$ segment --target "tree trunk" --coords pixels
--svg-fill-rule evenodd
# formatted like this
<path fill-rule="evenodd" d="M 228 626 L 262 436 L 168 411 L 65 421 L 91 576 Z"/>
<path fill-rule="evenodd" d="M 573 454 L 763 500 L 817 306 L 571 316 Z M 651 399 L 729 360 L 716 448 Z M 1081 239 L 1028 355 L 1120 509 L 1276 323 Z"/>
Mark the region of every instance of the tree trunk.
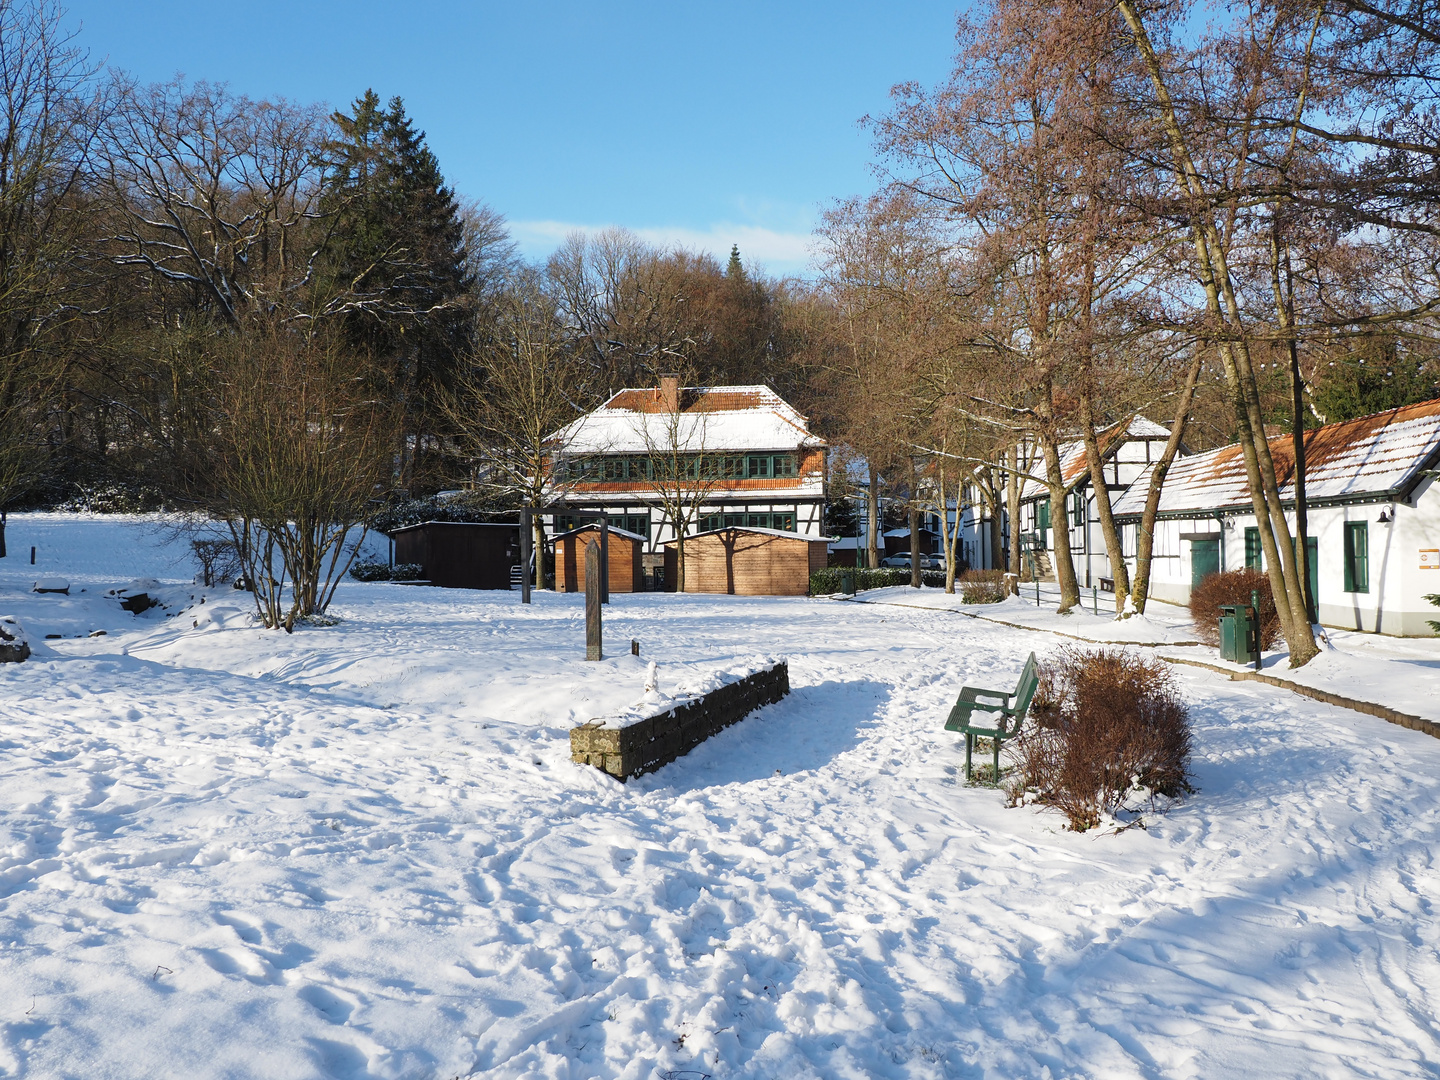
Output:
<path fill-rule="evenodd" d="M 911 573 L 911 587 L 919 589 L 921 585 L 921 576 L 919 544 L 919 510 L 914 501 L 914 493 L 912 488 L 912 497 L 908 511 L 908 517 L 910 533 Z"/>
<path fill-rule="evenodd" d="M 1204 354 L 1202 349 L 1197 346 L 1178 402 L 1168 438 L 1160 458 L 1151 473 L 1147 491 L 1147 497 L 1141 520 L 1137 527 L 1136 567 L 1132 590 L 1132 605 L 1137 613 L 1143 614 L 1148 599 L 1153 553 L 1154 528 L 1158 517 L 1158 505 L 1166 475 L 1177 454 L 1183 438 L 1198 382 Z"/>
<path fill-rule="evenodd" d="M 1117 617 L 1124 612 L 1129 594 L 1129 577 L 1119 533 L 1115 523 L 1110 497 L 1104 473 L 1104 463 L 1094 426 L 1093 404 L 1087 392 L 1080 395 L 1081 426 L 1089 468 L 1089 473 L 1114 586 Z M 1122 432 L 1117 438 L 1117 444 L 1123 444 L 1126 436 Z"/>
<path fill-rule="evenodd" d="M 1021 563 L 1019 497 L 1019 466 L 1021 454 L 1020 446 L 1016 444 L 1009 449 L 1008 456 L 1006 487 L 1006 508 L 1008 519 L 1008 554 L 1009 572 L 1013 575 L 1010 580 L 1013 594 L 1019 595 L 1019 578 Z"/>
<path fill-rule="evenodd" d="M 1058 447 L 1053 439 L 1042 433 L 1039 440 L 1047 474 L 1047 487 L 1050 493 L 1051 511 L 1051 526 L 1054 537 L 1054 568 L 1061 593 L 1057 614 L 1066 613 L 1079 602 L 1078 582 L 1075 571 L 1069 535 L 1070 525 L 1066 501 L 1068 492 L 1063 480 Z"/>
<path fill-rule="evenodd" d="M 873 569 L 879 566 L 878 539 L 881 530 L 878 491 L 879 478 L 874 464 L 867 459 L 869 482 L 866 499 L 866 505 L 868 526 L 867 530 L 866 559 L 868 567 Z"/>
<path fill-rule="evenodd" d="M 1280 500 L 1274 466 L 1266 438 L 1255 375 L 1243 334 L 1244 328 L 1219 233 L 1205 208 L 1208 197 L 1169 94 L 1157 56 L 1132 0 L 1118 0 L 1118 8 L 1126 21 L 1157 95 L 1161 122 L 1169 142 L 1178 186 L 1198 205 L 1191 222 L 1197 274 L 1206 295 L 1207 307 L 1217 326 L 1231 333 L 1232 337 L 1219 343 L 1219 352 L 1236 411 L 1237 430 L 1245 464 L 1255 517 L 1279 618 L 1289 649 L 1291 667 L 1299 667 L 1318 654 L 1297 572 L 1297 560 Z"/>

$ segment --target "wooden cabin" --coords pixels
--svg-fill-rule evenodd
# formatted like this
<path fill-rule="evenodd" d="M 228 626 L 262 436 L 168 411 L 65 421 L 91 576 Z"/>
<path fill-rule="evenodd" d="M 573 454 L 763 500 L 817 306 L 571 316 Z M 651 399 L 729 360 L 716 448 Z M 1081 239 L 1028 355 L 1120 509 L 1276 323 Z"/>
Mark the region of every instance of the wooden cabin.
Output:
<path fill-rule="evenodd" d="M 607 539 L 609 574 L 609 592 L 643 592 L 642 556 L 647 538 L 635 533 L 610 526 Z M 555 536 L 555 589 L 560 592 L 585 592 L 585 547 L 590 542 L 600 543 L 600 528 L 592 523 Z"/>
<path fill-rule="evenodd" d="M 395 562 L 400 563 L 415 563 L 423 566 L 426 579 L 433 585 L 451 588 L 484 589 L 508 589 L 512 587 L 512 569 L 520 564 L 520 540 L 518 523 L 464 523 L 431 521 L 398 529 L 390 534 L 395 544 Z"/>
<path fill-rule="evenodd" d="M 810 573 L 825 568 L 828 562 L 827 537 L 768 529 L 733 526 L 690 535 L 685 540 L 686 568 L 685 592 L 745 595 L 808 595 Z M 667 591 L 675 591 L 678 578 L 678 541 L 672 540 L 665 543 L 665 579 Z"/>

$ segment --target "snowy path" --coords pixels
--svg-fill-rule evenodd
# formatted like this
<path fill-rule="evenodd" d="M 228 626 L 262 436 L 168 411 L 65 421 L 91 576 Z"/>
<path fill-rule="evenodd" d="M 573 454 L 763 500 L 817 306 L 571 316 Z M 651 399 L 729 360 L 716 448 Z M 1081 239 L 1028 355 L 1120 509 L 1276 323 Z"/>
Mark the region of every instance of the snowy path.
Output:
<path fill-rule="evenodd" d="M 757 651 L 788 652 L 795 693 L 665 769 L 626 787 L 569 762 L 564 731 L 577 719 L 638 696 L 643 665 L 626 656 L 595 665 L 557 656 L 552 642 L 578 643 L 578 602 L 548 594 L 526 612 L 509 596 L 347 585 L 342 627 L 286 638 L 143 619 L 104 638 L 54 642 L 24 666 L 0 668 L 0 1077 L 651 1077 L 690 1068 L 723 1077 L 1420 1077 L 1440 1074 L 1440 933 L 1430 901 L 1439 889 L 1440 741 L 1265 687 L 1182 670 L 1197 726 L 1199 792 L 1145 831 L 1074 836 L 1053 816 L 1003 807 L 996 792 L 960 783 L 955 739 L 938 728 L 960 682 L 1005 682 L 1039 636 L 929 611 L 819 601 L 617 596 L 611 640 L 640 638 L 665 675 L 738 662 Z"/>

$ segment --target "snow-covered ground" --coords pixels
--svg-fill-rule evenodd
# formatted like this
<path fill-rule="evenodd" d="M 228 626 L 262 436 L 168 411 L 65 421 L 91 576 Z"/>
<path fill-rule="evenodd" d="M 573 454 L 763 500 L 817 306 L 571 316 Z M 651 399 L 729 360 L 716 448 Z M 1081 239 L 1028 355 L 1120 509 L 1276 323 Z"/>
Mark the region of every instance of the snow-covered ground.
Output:
<path fill-rule="evenodd" d="M 1062 616 L 1056 613 L 1060 592 L 1054 583 L 1041 583 L 1037 605 L 1034 584 L 1023 584 L 1021 594 L 998 604 L 966 605 L 958 594 L 947 595 L 940 589 L 915 590 L 904 586 L 861 592 L 855 602 L 950 611 L 997 623 L 1043 630 L 1085 641 L 1139 644 L 1155 648 L 1158 655 L 1201 662 L 1239 672 L 1253 670 L 1250 666 L 1220 661 L 1216 648 L 1199 644 L 1187 608 L 1152 600 L 1145 615 L 1116 620 L 1112 596 L 1084 591 L 1081 604 Z M 1401 638 L 1323 627 L 1319 634 L 1320 654 L 1301 668 L 1292 670 L 1284 644 L 1262 655 L 1262 668 L 1265 674 L 1360 701 L 1382 704 L 1414 716 L 1440 721 L 1440 638 Z"/>
<path fill-rule="evenodd" d="M 1435 1077 L 1440 1056 L 1440 928 L 1431 905 L 1439 887 L 1440 741 L 1274 688 L 1177 668 L 1197 729 L 1197 793 L 1140 829 L 1076 836 L 1054 815 L 1004 807 L 995 790 L 963 785 L 956 738 L 940 728 L 960 684 L 1011 682 L 1026 655 L 1063 639 L 927 608 L 824 600 L 617 594 L 607 616 L 613 659 L 585 664 L 580 597 L 542 593 L 525 609 L 516 595 L 346 583 L 335 603 L 342 625 L 283 636 L 249 626 L 240 593 L 192 588 L 183 549 L 123 520 L 11 518 L 10 558 L 0 563 L 0 611 L 26 623 L 36 655 L 0 669 L 0 1077 L 667 1077 Z M 638 701 L 650 659 L 671 693 L 769 653 L 789 655 L 793 693 L 656 773 L 626 786 L 568 760 L 568 727 Z M 159 578 L 172 613 L 127 614 L 104 592 L 135 577 Z M 1434 698 L 1440 643 L 1412 642 L 1411 679 Z M 70 577 L 71 597 L 28 593 L 38 572 Z M 25 530 L 50 530 L 31 571 Z"/>

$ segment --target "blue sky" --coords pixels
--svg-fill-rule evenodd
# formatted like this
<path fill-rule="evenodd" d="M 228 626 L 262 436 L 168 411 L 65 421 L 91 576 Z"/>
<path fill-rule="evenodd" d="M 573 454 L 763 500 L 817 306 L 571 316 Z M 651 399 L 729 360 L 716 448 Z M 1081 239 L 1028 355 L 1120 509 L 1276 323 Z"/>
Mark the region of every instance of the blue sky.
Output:
<path fill-rule="evenodd" d="M 946 74 L 953 51 L 955 3 L 599 3 L 328 2 L 248 0 L 244 5 L 198 0 L 67 0 L 66 7 L 91 55 L 149 81 L 184 75 L 224 82 L 245 93 L 345 105 L 370 86 L 385 98 L 398 93 L 428 138 L 454 188 L 503 212 L 527 256 L 544 257 L 570 229 L 623 225 L 656 242 L 678 242 L 726 255 L 732 242 L 774 274 L 805 272 L 807 240 L 819 209 L 830 200 L 873 188 L 868 136 L 856 123 L 865 113 L 884 111 L 890 86 L 907 78 L 933 84 Z"/>

